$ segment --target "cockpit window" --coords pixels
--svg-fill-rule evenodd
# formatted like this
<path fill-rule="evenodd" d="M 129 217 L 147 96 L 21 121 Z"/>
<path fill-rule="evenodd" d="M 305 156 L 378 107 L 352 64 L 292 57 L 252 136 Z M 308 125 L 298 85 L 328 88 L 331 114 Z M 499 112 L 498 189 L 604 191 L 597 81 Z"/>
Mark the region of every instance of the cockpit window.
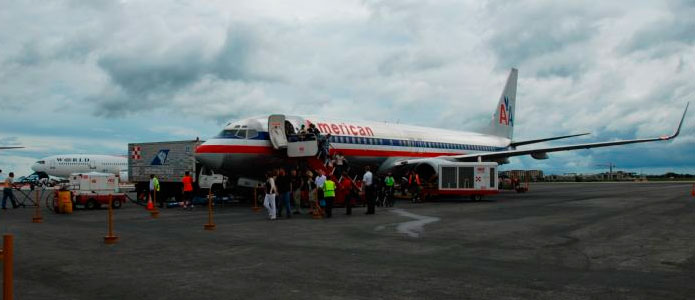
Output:
<path fill-rule="evenodd" d="M 247 134 L 246 138 L 249 139 L 250 139 L 254 138 L 258 136 L 258 134 L 257 130 L 253 129 L 249 129 L 248 131 L 247 129 Z"/>
<path fill-rule="evenodd" d="M 232 138 L 243 139 L 247 138 L 247 131 L 246 129 L 225 129 L 220 132 L 216 137 L 217 138 Z M 253 131 L 255 136 L 257 134 L 255 130 L 248 130 L 249 131 Z"/>
<path fill-rule="evenodd" d="M 45 164 L 45 161 L 41 160 L 42 161 L 37 161 L 37 164 Z"/>

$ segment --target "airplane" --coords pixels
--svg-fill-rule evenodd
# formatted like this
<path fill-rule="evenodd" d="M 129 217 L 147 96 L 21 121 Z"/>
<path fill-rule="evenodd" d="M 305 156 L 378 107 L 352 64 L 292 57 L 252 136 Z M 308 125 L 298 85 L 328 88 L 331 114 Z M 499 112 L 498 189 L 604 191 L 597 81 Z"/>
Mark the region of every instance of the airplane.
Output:
<path fill-rule="evenodd" d="M 86 173 L 90 172 L 111 173 L 119 175 L 121 181 L 125 183 L 128 179 L 128 174 L 127 170 L 128 166 L 127 157 L 110 155 L 96 155 L 74 154 L 66 154 L 64 155 L 56 155 L 43 158 L 34 163 L 30 168 L 36 172 L 44 172 L 49 175 L 56 177 L 67 178 L 74 173 Z"/>
<path fill-rule="evenodd" d="M 25 147 L 17 146 L 2 146 L 1 148 L 0 146 L 0 150 L 11 149 L 18 149 L 23 148 Z"/>
<path fill-rule="evenodd" d="M 512 68 L 489 124 L 482 133 L 432 128 L 392 123 L 335 119 L 315 116 L 296 116 L 274 115 L 253 117 L 228 123 L 218 135 L 208 140 L 196 149 L 196 157 L 203 164 L 232 178 L 248 176 L 261 179 L 264 171 L 273 168 L 288 166 L 287 157 L 298 150 L 288 138 L 287 131 L 295 132 L 299 126 L 314 124 L 323 135 L 330 135 L 331 155 L 339 151 L 353 165 L 361 166 L 366 165 L 378 166 L 378 172 L 414 170 L 424 179 L 436 173 L 440 164 L 454 162 L 487 162 L 508 163 L 510 157 L 528 155 L 536 159 L 548 159 L 548 153 L 562 151 L 671 140 L 679 135 L 689 104 L 687 105 L 674 134 L 651 138 L 600 142 L 521 149 L 517 147 L 580 136 L 586 133 L 519 141 L 514 139 L 513 130 L 517 119 L 515 113 L 518 70 Z"/>

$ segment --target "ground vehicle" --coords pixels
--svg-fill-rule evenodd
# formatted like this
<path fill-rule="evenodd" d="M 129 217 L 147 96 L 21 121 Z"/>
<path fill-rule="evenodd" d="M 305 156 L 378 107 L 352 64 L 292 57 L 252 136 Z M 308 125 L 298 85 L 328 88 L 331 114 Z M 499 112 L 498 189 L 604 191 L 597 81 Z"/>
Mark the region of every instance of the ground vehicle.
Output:
<path fill-rule="evenodd" d="M 36 172 L 34 173 L 26 176 L 22 176 L 13 182 L 17 185 L 44 186 L 42 185 L 50 186 L 50 182 L 49 177 L 46 173 L 40 172 Z"/>
<path fill-rule="evenodd" d="M 127 146 L 129 150 L 128 165 L 129 180 L 135 184 L 138 200 L 146 202 L 149 189 L 150 175 L 155 175 L 160 182 L 160 190 L 156 198 L 166 201 L 181 201 L 183 184 L 181 183 L 186 171 L 190 172 L 196 185 L 195 189 L 199 193 L 207 194 L 209 188 L 214 191 L 223 190 L 226 186 L 227 178 L 220 174 L 215 174 L 212 170 L 202 167 L 195 158 L 195 149 L 204 141 L 196 140 L 186 140 L 182 141 L 159 142 L 141 143 L 131 143 Z"/>
<path fill-rule="evenodd" d="M 458 195 L 469 196 L 472 200 L 477 201 L 482 200 L 483 195 L 499 194 L 498 185 L 498 175 L 497 170 L 498 164 L 494 162 L 474 162 L 472 163 L 453 163 L 441 164 L 438 171 L 439 176 L 437 180 L 436 184 L 430 183 L 424 186 L 421 190 L 422 199 L 426 200 L 434 196 L 443 195 Z"/>
<path fill-rule="evenodd" d="M 69 176 L 69 183 L 64 185 L 60 190 L 70 190 L 73 204 L 82 206 L 86 209 L 96 209 L 103 205 L 108 205 L 110 199 L 114 208 L 120 208 L 126 200 L 125 194 L 119 191 L 119 179 L 116 175 L 108 173 L 102 173 L 92 172 L 81 174 L 76 173 Z"/>

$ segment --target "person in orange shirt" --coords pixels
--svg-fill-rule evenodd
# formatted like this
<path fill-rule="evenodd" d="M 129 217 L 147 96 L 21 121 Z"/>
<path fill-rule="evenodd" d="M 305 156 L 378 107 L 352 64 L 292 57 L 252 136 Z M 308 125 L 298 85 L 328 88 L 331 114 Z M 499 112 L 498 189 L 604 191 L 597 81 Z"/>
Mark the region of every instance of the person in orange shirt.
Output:
<path fill-rule="evenodd" d="M 189 171 L 186 171 L 184 176 L 182 180 L 183 186 L 183 208 L 186 209 L 191 209 L 194 207 L 192 203 L 193 189 L 193 180 L 191 176 Z"/>

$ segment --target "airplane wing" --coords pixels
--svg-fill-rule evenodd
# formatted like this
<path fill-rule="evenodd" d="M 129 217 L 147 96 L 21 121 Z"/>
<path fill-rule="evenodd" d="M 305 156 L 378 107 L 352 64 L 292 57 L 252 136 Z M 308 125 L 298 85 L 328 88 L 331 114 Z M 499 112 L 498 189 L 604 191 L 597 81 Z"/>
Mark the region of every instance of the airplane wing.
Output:
<path fill-rule="evenodd" d="M 530 140 L 515 142 L 513 142 L 509 145 L 514 148 L 515 147 L 523 145 L 538 143 L 549 141 L 562 139 L 580 136 L 582 136 L 590 134 L 591 133 L 580 133 L 582 134 L 577 134 L 562 136 L 547 138 Z"/>
<path fill-rule="evenodd" d="M 23 148 L 25 147 L 14 146 L 12 147 L 0 147 L 0 150 L 7 149 L 16 149 Z"/>
<path fill-rule="evenodd" d="M 474 161 L 493 161 L 515 156 L 530 155 L 535 155 L 541 157 L 545 156 L 548 152 L 554 152 L 603 147 L 639 143 L 670 140 L 675 138 L 679 135 L 689 104 L 688 103 L 677 128 L 673 134 L 654 138 L 639 139 L 589 143 L 572 145 L 548 147 L 543 148 L 499 151 L 497 152 L 488 152 L 450 156 L 442 156 L 434 158 L 442 160 L 451 161 L 467 162 Z M 423 158 L 419 159 L 409 159 L 395 162 L 393 166 L 415 164 L 424 162 L 433 158 Z"/>

